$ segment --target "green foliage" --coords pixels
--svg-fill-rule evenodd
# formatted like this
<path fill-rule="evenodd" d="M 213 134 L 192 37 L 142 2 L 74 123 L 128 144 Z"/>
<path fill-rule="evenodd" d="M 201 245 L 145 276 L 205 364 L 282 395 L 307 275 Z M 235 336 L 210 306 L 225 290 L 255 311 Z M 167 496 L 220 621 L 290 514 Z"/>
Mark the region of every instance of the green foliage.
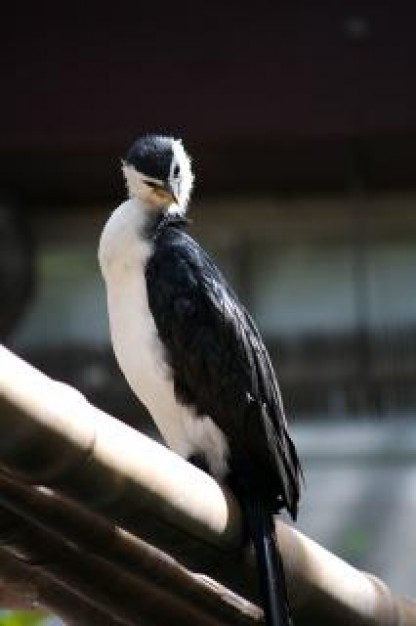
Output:
<path fill-rule="evenodd" d="M 343 535 L 339 546 L 337 546 L 337 551 L 347 560 L 353 563 L 358 563 L 363 562 L 371 547 L 371 535 L 367 529 L 363 528 L 353 528 L 348 529 Z"/>
<path fill-rule="evenodd" d="M 6 612 L 0 616 L 0 626 L 43 626 L 46 624 L 47 616 L 43 611 L 34 610 L 32 611 L 14 611 Z"/>

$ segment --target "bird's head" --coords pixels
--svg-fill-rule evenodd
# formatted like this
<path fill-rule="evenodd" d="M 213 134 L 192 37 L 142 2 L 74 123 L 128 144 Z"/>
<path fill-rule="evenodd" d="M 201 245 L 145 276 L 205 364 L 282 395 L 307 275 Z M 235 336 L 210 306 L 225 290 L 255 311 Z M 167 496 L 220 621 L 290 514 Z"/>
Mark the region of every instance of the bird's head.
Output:
<path fill-rule="evenodd" d="M 183 147 L 181 140 L 159 135 L 145 135 L 137 139 L 130 148 L 122 163 L 122 167 L 130 197 L 137 198 L 144 207 L 150 211 L 178 212 L 184 214 L 186 211 L 193 183 L 193 177 L 190 160 Z"/>

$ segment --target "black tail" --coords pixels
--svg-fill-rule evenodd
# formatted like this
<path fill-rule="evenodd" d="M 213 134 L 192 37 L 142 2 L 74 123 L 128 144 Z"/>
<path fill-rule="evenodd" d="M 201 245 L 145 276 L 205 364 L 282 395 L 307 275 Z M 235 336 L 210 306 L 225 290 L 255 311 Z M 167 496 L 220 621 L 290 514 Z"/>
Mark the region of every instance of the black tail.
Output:
<path fill-rule="evenodd" d="M 279 552 L 272 514 L 259 502 L 245 503 L 246 517 L 249 532 L 254 545 L 258 569 L 260 590 L 265 618 L 266 626 L 291 626 L 290 614 L 287 596 L 286 584 L 281 556 Z"/>

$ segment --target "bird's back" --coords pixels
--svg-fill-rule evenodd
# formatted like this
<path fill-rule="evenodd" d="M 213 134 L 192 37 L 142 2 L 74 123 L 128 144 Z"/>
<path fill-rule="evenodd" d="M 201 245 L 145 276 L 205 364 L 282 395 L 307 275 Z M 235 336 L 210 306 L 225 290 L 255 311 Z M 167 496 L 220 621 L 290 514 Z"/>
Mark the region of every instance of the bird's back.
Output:
<path fill-rule="evenodd" d="M 267 350 L 252 319 L 209 256 L 184 230 L 183 221 L 167 220 L 154 232 L 153 252 L 148 260 L 145 274 L 150 308 L 173 373 L 176 397 L 185 405 L 192 407 L 199 416 L 210 416 L 225 435 L 230 449 L 229 468 L 231 481 L 237 481 L 233 488 L 257 492 L 273 511 L 285 506 L 295 518 L 299 496 L 300 467 L 295 448 L 289 436 L 279 389 Z"/>

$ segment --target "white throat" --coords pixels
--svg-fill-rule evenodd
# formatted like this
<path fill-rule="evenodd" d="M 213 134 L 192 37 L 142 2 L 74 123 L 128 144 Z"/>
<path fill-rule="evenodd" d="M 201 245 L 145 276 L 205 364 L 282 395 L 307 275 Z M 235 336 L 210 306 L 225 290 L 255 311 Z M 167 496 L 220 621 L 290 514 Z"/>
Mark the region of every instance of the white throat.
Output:
<path fill-rule="evenodd" d="M 228 472 L 229 448 L 224 434 L 209 416 L 197 416 L 192 408 L 182 405 L 176 398 L 173 374 L 166 360 L 165 352 L 157 331 L 153 316 L 149 308 L 145 272 L 146 263 L 153 251 L 153 244 L 141 235 L 146 217 L 146 208 L 134 197 L 119 206 L 109 218 L 102 233 L 99 246 L 99 261 L 106 285 L 111 338 L 117 360 L 126 379 L 134 393 L 148 409 L 168 445 L 185 459 L 194 454 L 201 454 L 205 457 L 214 476 L 221 480 Z"/>

